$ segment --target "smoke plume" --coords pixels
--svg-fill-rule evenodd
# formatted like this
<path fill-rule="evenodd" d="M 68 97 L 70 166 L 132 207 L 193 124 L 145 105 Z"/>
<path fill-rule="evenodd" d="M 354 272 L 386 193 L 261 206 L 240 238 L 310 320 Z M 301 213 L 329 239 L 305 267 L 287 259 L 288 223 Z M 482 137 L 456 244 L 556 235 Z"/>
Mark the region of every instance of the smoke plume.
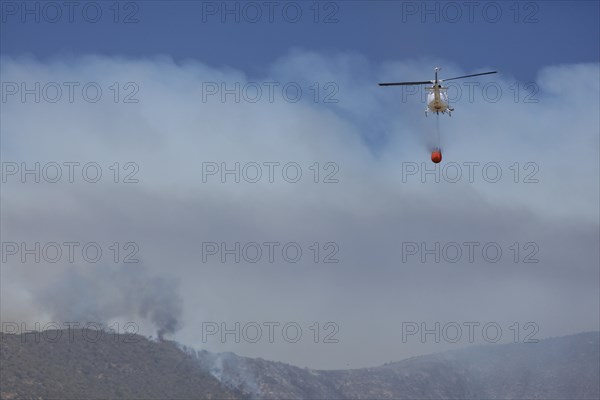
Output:
<path fill-rule="evenodd" d="M 58 277 L 56 281 L 39 294 L 36 299 L 43 310 L 51 314 L 52 318 L 61 321 L 91 322 L 105 324 L 114 319 L 121 318 L 134 318 L 134 323 L 141 319 L 151 322 L 155 327 L 160 340 L 167 334 L 174 334 L 181 326 L 182 302 L 177 290 L 177 284 L 174 280 L 151 275 L 145 267 L 135 264 L 111 266 L 100 265 L 85 269 L 75 268 L 68 269 Z"/>

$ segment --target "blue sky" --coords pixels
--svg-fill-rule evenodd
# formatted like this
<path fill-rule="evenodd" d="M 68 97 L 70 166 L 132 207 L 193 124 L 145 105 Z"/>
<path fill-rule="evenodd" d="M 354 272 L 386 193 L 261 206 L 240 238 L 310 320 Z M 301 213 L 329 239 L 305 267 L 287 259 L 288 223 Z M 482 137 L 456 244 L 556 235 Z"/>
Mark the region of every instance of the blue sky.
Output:
<path fill-rule="evenodd" d="M 121 2 L 118 17 L 112 2 L 98 2 L 103 13 L 94 24 L 96 7 L 86 9 L 87 20 L 83 13 L 84 2 L 74 9 L 71 23 L 68 17 L 68 10 L 61 6 L 62 16 L 53 24 L 55 11 L 38 3 L 39 12 L 23 16 L 21 2 L 3 2 L 1 53 L 8 54 L 30 53 L 42 58 L 55 57 L 66 54 L 99 54 L 137 57 L 167 54 L 178 60 L 193 58 L 214 66 L 228 66 L 260 75 L 265 67 L 294 48 L 328 53 L 343 52 L 358 52 L 375 63 L 408 58 L 450 60 L 467 69 L 493 67 L 524 81 L 533 80 L 540 67 L 556 64 L 599 61 L 599 1 L 477 2 L 449 2 L 371 1 L 320 2 L 317 7 L 310 1 L 294 2 L 284 10 L 285 2 L 272 7 L 272 22 L 266 2 L 254 2 L 258 9 L 239 2 L 218 2 L 184 1 L 155 1 Z M 225 7 L 240 11 L 226 15 Z M 303 14 L 293 23 L 298 8 Z M 35 10 L 35 2 L 28 2 L 28 7 Z"/>

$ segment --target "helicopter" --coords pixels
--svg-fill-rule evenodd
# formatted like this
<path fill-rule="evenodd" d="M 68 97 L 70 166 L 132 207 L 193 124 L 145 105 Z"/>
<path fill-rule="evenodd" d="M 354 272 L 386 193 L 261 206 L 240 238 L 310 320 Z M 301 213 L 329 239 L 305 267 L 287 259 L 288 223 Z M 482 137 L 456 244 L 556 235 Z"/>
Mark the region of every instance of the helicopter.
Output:
<path fill-rule="evenodd" d="M 442 68 L 438 67 L 434 67 L 435 76 L 434 80 L 427 81 L 379 83 L 379 86 L 399 86 L 428 84 L 432 84 L 432 86 L 425 89 L 429 92 L 427 98 L 427 107 L 425 111 L 426 118 L 429 111 L 436 113 L 436 115 L 443 114 L 447 112 L 450 117 L 453 110 L 455 109 L 449 105 L 447 90 L 448 88 L 441 85 L 442 82 L 447 81 L 485 75 L 494 74 L 498 71 L 493 71 L 468 75 L 445 79 L 438 79 L 438 71 Z M 433 163 L 437 164 L 442 161 L 442 155 L 441 148 L 438 146 L 431 151 L 431 159 Z"/>
<path fill-rule="evenodd" d="M 403 82 L 379 83 L 379 86 L 402 86 L 411 85 L 432 84 L 432 86 L 425 89 L 429 92 L 427 100 L 427 107 L 425 111 L 426 117 L 430 111 L 437 114 L 442 113 L 443 114 L 447 112 L 450 117 L 453 109 L 449 104 L 447 92 L 448 88 L 441 85 L 442 82 L 447 81 L 497 73 L 497 71 L 486 72 L 445 79 L 438 79 L 438 71 L 442 68 L 436 66 L 434 70 L 435 74 L 435 80 L 414 82 Z"/>

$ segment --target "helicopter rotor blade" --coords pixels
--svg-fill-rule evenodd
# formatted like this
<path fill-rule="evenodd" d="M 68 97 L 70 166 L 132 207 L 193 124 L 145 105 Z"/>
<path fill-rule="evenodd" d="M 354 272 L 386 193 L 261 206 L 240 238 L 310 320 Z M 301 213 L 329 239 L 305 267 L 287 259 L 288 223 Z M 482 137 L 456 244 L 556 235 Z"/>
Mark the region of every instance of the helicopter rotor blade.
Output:
<path fill-rule="evenodd" d="M 492 71 L 490 72 L 481 73 L 455 77 L 453 78 L 443 79 L 440 81 L 448 81 L 452 80 L 465 78 L 470 77 L 485 75 L 498 73 L 496 72 L 498 71 Z"/>
<path fill-rule="evenodd" d="M 431 81 L 422 81 L 418 82 L 401 82 L 383 83 L 379 83 L 379 86 L 396 86 L 411 85 L 430 84 L 433 82 Z"/>

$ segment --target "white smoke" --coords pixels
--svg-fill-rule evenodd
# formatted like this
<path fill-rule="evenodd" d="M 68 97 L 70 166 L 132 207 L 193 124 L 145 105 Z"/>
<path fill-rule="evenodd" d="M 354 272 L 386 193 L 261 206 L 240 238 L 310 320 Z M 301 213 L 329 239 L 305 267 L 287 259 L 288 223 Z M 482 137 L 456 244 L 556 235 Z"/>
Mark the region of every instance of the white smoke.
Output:
<path fill-rule="evenodd" d="M 181 328 L 182 302 L 176 282 L 172 279 L 150 275 L 146 268 L 137 264 L 127 264 L 118 266 L 102 265 L 84 268 L 69 268 L 51 282 L 42 290 L 33 294 L 37 307 L 50 314 L 53 321 L 75 321 L 84 324 L 91 322 L 107 326 L 111 320 L 128 318 L 133 322 L 141 320 L 150 321 L 156 329 L 158 338 L 162 339 L 164 335 L 171 335 Z"/>
<path fill-rule="evenodd" d="M 161 333 L 176 332 L 174 339 L 199 348 L 240 353 L 320 368 L 373 365 L 450 347 L 447 343 L 398 346 L 402 321 L 501 321 L 506 328 L 515 322 L 536 321 L 542 337 L 598 329 L 598 200 L 599 64 L 552 66 L 540 70 L 538 104 L 515 102 L 508 88 L 516 82 L 504 73 L 492 78 L 507 91 L 498 103 L 458 101 L 452 117 L 440 117 L 445 162 L 498 162 L 505 172 L 500 182 L 468 181 L 465 168 L 461 182 L 421 183 L 421 173 L 402 181 L 405 163 L 432 165 L 421 143 L 425 124 L 434 125 L 432 116 L 426 119 L 418 96 L 403 100 L 401 91 L 382 91 L 376 83 L 390 79 L 422 79 L 436 62 L 408 60 L 377 65 L 359 55 L 296 52 L 265 68 L 261 75 L 249 77 L 242 71 L 212 67 L 197 61 L 178 63 L 169 58 L 133 59 L 98 56 L 78 57 L 65 62 L 11 56 L 1 60 L 3 82 L 99 82 L 107 93 L 99 103 L 8 101 L 1 106 L 3 162 L 95 161 L 103 165 L 106 179 L 100 183 L 21 184 L 12 180 L 2 186 L 2 240 L 15 242 L 136 241 L 144 260 L 144 271 L 127 266 L 99 267 L 20 262 L 18 255 L 2 265 L 0 285 L 2 320 L 37 321 L 52 313 L 56 318 L 108 319 L 125 314 L 152 322 Z M 500 264 L 440 264 L 401 263 L 401 242 L 472 241 L 497 241 L 508 247 L 516 241 L 539 243 L 539 264 L 512 264 L 509 252 Z M 300 322 L 304 328 L 329 321 L 339 324 L 338 344 L 315 343 L 308 328 L 300 342 L 291 345 L 277 335 L 274 342 L 202 341 L 202 322 L 228 322 Z M 205 242 L 299 242 L 306 254 L 300 263 L 221 263 L 218 256 L 203 264 L 200 243 Z M 221 183 L 220 176 L 203 184 L 202 162 L 271 162 L 300 162 L 304 173 L 302 182 Z M 235 82 L 297 82 L 306 90 L 301 102 L 249 102 L 221 101 L 218 95 L 203 103 L 202 83 L 224 81 L 232 88 Z M 139 165 L 138 184 L 113 184 L 108 166 L 133 160 Z M 333 241 L 339 244 L 338 264 L 314 263 L 309 245 Z M 338 184 L 315 184 L 310 166 L 331 161 L 339 165 Z M 109 86 L 133 81 L 139 85 L 138 103 L 114 103 Z M 310 87 L 315 83 L 338 82 L 337 103 L 315 102 Z M 523 165 L 536 162 L 538 183 L 523 184 Z M 472 72 L 478 65 L 445 70 L 449 77 Z M 511 167 L 518 161 L 521 174 L 516 184 Z"/>

